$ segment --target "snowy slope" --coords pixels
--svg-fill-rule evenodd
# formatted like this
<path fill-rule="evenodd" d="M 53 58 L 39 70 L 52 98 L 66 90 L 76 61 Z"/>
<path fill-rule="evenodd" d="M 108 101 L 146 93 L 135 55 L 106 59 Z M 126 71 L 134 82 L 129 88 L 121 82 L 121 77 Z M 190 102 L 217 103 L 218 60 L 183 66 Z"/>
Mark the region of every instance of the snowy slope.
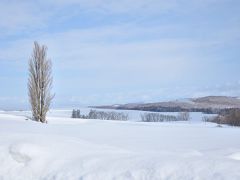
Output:
<path fill-rule="evenodd" d="M 91 109 L 99 111 L 104 111 L 108 112 L 109 111 L 122 112 L 128 114 L 129 118 L 129 121 L 141 121 L 140 116 L 141 114 L 148 113 L 158 113 L 166 115 L 172 115 L 177 116 L 178 114 L 178 112 L 151 112 L 147 111 L 129 110 L 123 110 L 105 109 L 100 109 L 81 107 L 83 108 L 78 108 L 81 112 L 81 114 L 87 115 Z M 49 111 L 48 116 L 49 117 L 61 117 L 62 120 L 64 120 L 63 117 L 66 118 L 67 118 L 71 117 L 72 111 L 72 109 L 59 109 L 57 110 L 56 109 Z M 199 112 L 191 112 L 190 115 L 190 122 L 192 123 L 202 121 L 202 117 L 205 116 L 216 116 L 213 114 L 206 114 Z M 19 116 L 24 116 L 29 117 L 31 116 L 31 112 L 29 111 L 2 111 L 0 113 L 7 114 L 11 114 Z"/>
<path fill-rule="evenodd" d="M 30 179 L 34 180 L 38 179 L 55 180 L 69 180 L 89 179 L 96 180 L 121 179 L 142 180 L 168 179 L 173 180 L 178 179 L 182 179 L 186 180 L 191 179 L 240 179 L 240 129 L 226 126 L 222 128 L 217 128 L 215 124 L 199 122 L 193 123 L 186 122 L 156 123 L 129 122 L 113 121 L 72 119 L 64 116 L 64 112 L 55 111 L 51 113 L 48 118 L 49 124 L 42 124 L 28 120 L 23 116 L 25 112 L 18 113 L 16 112 L 0 112 L 0 179 L 7 180 L 26 180 Z"/>

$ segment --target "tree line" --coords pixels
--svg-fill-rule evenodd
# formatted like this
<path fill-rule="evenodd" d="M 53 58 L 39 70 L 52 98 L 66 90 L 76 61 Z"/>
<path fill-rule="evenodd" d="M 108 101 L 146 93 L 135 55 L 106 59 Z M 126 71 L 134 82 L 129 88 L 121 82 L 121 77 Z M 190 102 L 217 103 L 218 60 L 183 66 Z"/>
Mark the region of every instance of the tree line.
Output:
<path fill-rule="evenodd" d="M 146 122 L 156 122 L 173 121 L 188 121 L 190 118 L 190 116 L 188 112 L 178 112 L 180 113 L 176 116 L 172 115 L 166 115 L 158 113 L 145 113 L 140 115 L 141 119 L 141 121 Z"/>
<path fill-rule="evenodd" d="M 78 109 L 74 110 L 73 108 L 71 117 L 73 118 L 90 119 L 112 120 L 128 120 L 129 118 L 129 117 L 128 113 L 119 112 L 109 111 L 101 111 L 93 110 L 91 109 L 89 113 L 86 115 L 81 115 L 80 110 Z M 190 118 L 190 116 L 188 112 L 178 112 L 180 113 L 176 116 L 172 115 L 165 115 L 158 113 L 148 113 L 140 114 L 140 117 L 142 122 L 154 122 L 173 121 L 188 121 Z"/>
<path fill-rule="evenodd" d="M 95 119 L 108 120 L 122 120 L 124 121 L 129 119 L 129 117 L 127 113 L 120 112 L 108 111 L 110 112 L 102 111 L 92 110 L 91 108 L 90 112 L 86 115 L 81 115 L 80 111 L 78 108 L 77 110 L 73 109 L 71 118 L 91 119 Z"/>
<path fill-rule="evenodd" d="M 230 109 L 225 109 L 220 112 L 217 116 L 213 117 L 203 117 L 203 121 L 208 122 L 212 122 L 217 123 L 220 127 L 222 123 L 223 124 L 224 124 L 232 126 L 240 126 L 240 109 L 236 108 L 228 108 Z"/>

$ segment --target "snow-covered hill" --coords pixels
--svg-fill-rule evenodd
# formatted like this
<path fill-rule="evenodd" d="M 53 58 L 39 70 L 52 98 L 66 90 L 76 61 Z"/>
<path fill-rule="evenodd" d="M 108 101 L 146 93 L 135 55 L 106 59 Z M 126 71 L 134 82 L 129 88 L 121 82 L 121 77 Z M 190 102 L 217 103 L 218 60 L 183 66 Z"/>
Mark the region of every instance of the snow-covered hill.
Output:
<path fill-rule="evenodd" d="M 164 102 L 148 103 L 134 103 L 126 104 L 115 106 L 116 105 L 98 106 L 94 106 L 97 108 L 119 109 L 132 110 L 143 110 L 147 111 L 164 112 L 172 112 L 187 111 L 202 112 L 215 113 L 220 111 L 224 109 L 233 108 L 240 108 L 240 100 L 238 97 L 218 96 L 206 96 L 208 97 L 194 98 L 183 99 L 177 100 Z"/>
<path fill-rule="evenodd" d="M 172 180 L 213 179 L 240 180 L 240 129 L 226 126 L 219 128 L 215 124 L 196 121 L 197 122 L 190 122 L 148 123 L 129 121 L 125 122 L 119 121 L 87 120 L 67 118 L 69 111 L 52 111 L 48 117 L 48 124 L 43 124 L 27 120 L 25 116 L 26 112 L 7 112 L 2 111 L 0 114 L 0 180 L 35 180 L 39 179 L 50 180 L 108 180 L 112 179 L 133 180 L 150 180 L 167 179 Z"/>

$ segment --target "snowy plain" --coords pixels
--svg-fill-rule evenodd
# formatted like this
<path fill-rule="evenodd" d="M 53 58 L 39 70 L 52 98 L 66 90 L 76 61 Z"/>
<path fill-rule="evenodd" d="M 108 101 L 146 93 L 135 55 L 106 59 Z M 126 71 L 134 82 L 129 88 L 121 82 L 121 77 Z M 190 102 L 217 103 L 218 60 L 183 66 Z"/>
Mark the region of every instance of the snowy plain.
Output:
<path fill-rule="evenodd" d="M 202 113 L 191 113 L 191 120 L 188 122 L 163 122 L 155 123 L 139 122 L 139 111 L 128 111 L 130 117 L 130 121 L 114 121 L 75 119 L 70 118 L 71 114 L 71 110 L 52 110 L 48 115 L 48 124 L 43 124 L 25 119 L 31 112 L 19 111 L 0 111 L 0 180 L 70 180 L 141 180 L 206 180 L 210 179 L 219 180 L 240 180 L 240 128 L 225 126 L 221 128 L 217 127 L 214 123 L 201 122 Z M 86 108 L 80 111 L 86 113 L 90 110 Z"/>

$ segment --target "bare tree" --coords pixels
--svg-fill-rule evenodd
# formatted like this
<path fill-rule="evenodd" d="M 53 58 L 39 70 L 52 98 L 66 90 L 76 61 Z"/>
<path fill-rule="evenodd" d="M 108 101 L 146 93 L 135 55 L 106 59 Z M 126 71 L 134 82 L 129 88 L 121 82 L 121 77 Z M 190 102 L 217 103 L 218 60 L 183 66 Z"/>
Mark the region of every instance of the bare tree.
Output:
<path fill-rule="evenodd" d="M 190 113 L 188 112 L 179 112 L 178 115 L 178 119 L 181 121 L 188 121 L 190 118 Z"/>
<path fill-rule="evenodd" d="M 32 55 L 29 61 L 29 73 L 28 86 L 28 90 L 29 100 L 31 105 L 32 111 L 32 115 L 34 120 L 39 121 L 43 123 L 47 122 L 46 119 L 46 115 L 50 107 L 51 102 L 54 96 L 54 95 L 51 94 L 52 82 L 52 74 L 51 76 L 52 68 L 52 64 L 50 59 L 47 59 L 47 48 L 45 45 L 41 46 L 36 42 L 34 42 L 34 46 Z"/>
<path fill-rule="evenodd" d="M 157 122 L 172 121 L 178 121 L 180 120 L 176 117 L 178 116 L 170 115 L 166 115 L 158 113 L 145 113 L 140 115 L 142 121 L 145 122 Z"/>

